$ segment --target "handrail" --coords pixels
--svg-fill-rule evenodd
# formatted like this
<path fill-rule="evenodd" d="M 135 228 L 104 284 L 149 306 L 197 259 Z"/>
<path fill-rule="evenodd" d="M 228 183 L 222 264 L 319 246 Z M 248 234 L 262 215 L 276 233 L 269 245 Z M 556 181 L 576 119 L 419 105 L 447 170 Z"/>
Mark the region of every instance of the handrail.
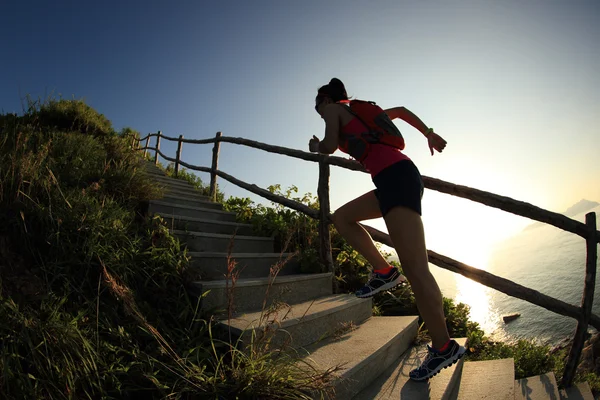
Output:
<path fill-rule="evenodd" d="M 562 384 L 568 386 L 573 380 L 584 344 L 589 322 L 593 316 L 592 311 L 593 301 L 596 279 L 597 244 L 589 237 L 586 242 L 586 272 L 581 310 L 572 344 L 562 379 Z M 586 216 L 586 224 L 592 228 L 596 229 L 596 217 L 595 213 L 588 213 Z"/>
<path fill-rule="evenodd" d="M 581 316 L 582 312 L 581 308 L 544 294 L 488 272 L 468 265 L 443 255 L 437 253 L 431 250 L 427 250 L 428 254 L 429 262 L 441 268 L 460 274 L 485 286 L 490 287 L 513 297 L 519 298 L 559 314 L 577 319 Z M 374 240 L 393 248 L 393 244 L 389 235 L 372 227 L 361 224 Z M 591 313 L 590 322 L 596 329 L 600 328 L 600 317 Z"/>
<path fill-rule="evenodd" d="M 428 249 L 429 262 L 439 267 L 462 275 L 470 279 L 511 296 L 524 300 L 559 314 L 577 319 L 582 315 L 580 308 L 493 274 L 486 271 L 468 265 Z M 314 219 L 319 219 L 319 212 L 301 203 L 270 192 L 255 185 L 244 182 L 222 171 L 216 171 L 217 175 L 234 184 L 269 200 L 273 201 L 300 212 Z M 385 233 L 367 225 L 361 224 L 369 233 L 374 241 L 393 247 L 392 239 Z M 196 166 L 180 161 L 181 165 L 189 169 L 207 173 L 211 173 L 211 168 Z M 591 313 L 590 324 L 600 331 L 600 316 Z M 175 159 L 168 157 L 159 151 L 160 155 L 168 161 L 175 162 Z M 332 223 L 331 213 L 326 217 Z"/>
<path fill-rule="evenodd" d="M 330 238 L 324 232 L 328 233 L 327 227 L 332 221 L 329 211 L 329 164 L 361 172 L 367 172 L 363 166 L 357 162 L 339 157 L 309 153 L 280 146 L 275 146 L 243 138 L 223 137 L 219 131 L 215 138 L 199 140 L 167 137 L 159 131 L 136 141 L 148 140 L 153 136 L 158 137 L 155 148 L 136 148 L 145 152 L 150 149 L 155 151 L 155 163 L 160 155 L 166 160 L 190 169 L 211 174 L 211 196 L 216 196 L 216 176 L 270 200 L 295 210 L 320 221 L 319 232 L 321 244 L 321 260 L 333 272 Z M 561 315 L 569 316 L 579 321 L 563 376 L 562 385 L 569 387 L 572 383 L 576 367 L 581 354 L 585 333 L 589 324 L 600 330 L 600 318 L 591 312 L 596 276 L 597 245 L 600 241 L 600 231 L 596 230 L 595 213 L 587 213 L 585 224 L 569 218 L 561 214 L 548 211 L 528 203 L 492 193 L 423 176 L 424 186 L 429 189 L 464 198 L 557 227 L 585 238 L 587 245 L 586 275 L 582 305 L 577 307 L 506 279 L 457 261 L 427 249 L 429 262 L 509 295 L 532 303 Z M 320 167 L 318 195 L 321 209 L 317 211 L 299 202 L 277 195 L 255 185 L 249 184 L 218 170 L 219 142 L 228 142 L 247 146 L 308 161 L 319 162 Z M 182 143 L 205 144 L 214 142 L 212 168 L 195 166 L 184 162 L 180 159 Z M 179 142 L 176 160 L 162 153 L 159 146 L 161 138 Z M 370 234 L 374 240 L 392 247 L 391 238 L 387 234 L 369 226 L 361 224 Z"/>
<path fill-rule="evenodd" d="M 318 211 L 315 210 L 301 203 L 283 197 L 270 192 L 255 185 L 244 182 L 222 171 L 217 170 L 215 173 L 220 177 L 236 185 L 254 193 L 269 200 L 276 202 L 300 212 L 301 212 L 315 219 L 319 219 Z M 211 168 L 192 165 L 179 160 L 181 165 L 189 169 L 201 172 L 211 173 Z M 165 159 L 168 161 L 175 162 L 175 159 L 168 157 L 159 151 L 158 153 Z"/>
<path fill-rule="evenodd" d="M 522 201 L 516 200 L 512 198 L 473 188 L 448 182 L 434 178 L 422 176 L 425 188 L 463 198 L 540 222 L 549 224 L 561 229 L 578 235 L 584 238 L 588 238 L 591 230 L 585 224 L 558 213 L 552 212 Z M 222 136 L 218 138 L 198 140 L 190 139 L 183 139 L 182 143 L 194 143 L 199 144 L 226 142 L 243 145 L 308 161 L 319 162 L 321 155 L 301 151 L 280 146 L 271 145 L 248 139 Z M 356 171 L 368 173 L 364 167 L 358 162 L 335 156 L 325 156 L 325 163 Z M 600 231 L 596 231 L 596 241 L 600 244 Z M 175 139 L 161 135 L 162 138 Z"/>

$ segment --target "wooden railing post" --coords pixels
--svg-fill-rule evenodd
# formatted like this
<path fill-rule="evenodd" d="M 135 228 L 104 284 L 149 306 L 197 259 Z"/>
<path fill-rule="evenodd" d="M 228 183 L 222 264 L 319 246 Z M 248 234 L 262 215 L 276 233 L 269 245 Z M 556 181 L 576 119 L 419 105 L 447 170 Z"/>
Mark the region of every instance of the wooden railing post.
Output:
<path fill-rule="evenodd" d="M 216 172 L 218 168 L 218 160 L 220 149 L 220 141 L 218 140 L 222 134 L 221 132 L 216 132 L 216 140 L 213 147 L 213 154 L 211 170 L 210 192 L 209 195 L 212 201 L 216 201 L 217 189 L 217 177 Z"/>
<path fill-rule="evenodd" d="M 330 223 L 328 217 L 330 213 L 329 181 L 330 175 L 330 166 L 327 159 L 327 155 L 322 155 L 319 160 L 318 198 L 320 207 L 319 224 L 320 254 L 320 260 L 327 269 L 327 271 L 335 274 L 332 256 L 331 239 L 329 228 Z M 334 291 L 337 291 L 337 287 L 334 276 Z"/>
<path fill-rule="evenodd" d="M 135 150 L 135 139 L 136 141 L 135 135 L 132 134 L 131 147 L 132 150 Z"/>
<path fill-rule="evenodd" d="M 146 140 L 144 152 L 144 158 L 146 158 L 148 151 L 149 144 L 150 140 L 150 136 L 148 136 Z"/>
<path fill-rule="evenodd" d="M 174 172 L 176 178 L 178 175 L 180 165 L 181 155 L 183 135 L 180 135 L 179 138 L 177 151 L 176 155 L 175 170 Z"/>
<path fill-rule="evenodd" d="M 593 302 L 596 277 L 597 251 L 596 234 L 596 216 L 595 212 L 586 213 L 586 224 L 590 229 L 590 234 L 586 241 L 586 271 L 584 289 L 582 297 L 581 314 L 578 320 L 577 326 L 572 345 L 562 378 L 562 386 L 569 387 L 572 385 L 583 347 L 591 315 Z"/>
<path fill-rule="evenodd" d="M 156 166 L 158 163 L 158 152 L 160 149 L 160 145 L 161 131 L 158 131 L 157 136 L 156 147 L 155 154 L 155 158 L 154 162 Z"/>

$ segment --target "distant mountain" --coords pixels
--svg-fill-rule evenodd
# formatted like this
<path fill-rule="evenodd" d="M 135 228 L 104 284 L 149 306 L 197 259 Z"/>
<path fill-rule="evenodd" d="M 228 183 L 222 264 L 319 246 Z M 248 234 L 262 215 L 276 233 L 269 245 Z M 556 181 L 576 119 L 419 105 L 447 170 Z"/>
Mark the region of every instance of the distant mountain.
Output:
<path fill-rule="evenodd" d="M 592 209 L 592 208 L 597 207 L 600 203 L 583 199 L 577 203 L 567 209 L 563 214 L 570 217 L 574 216 Z"/>
<path fill-rule="evenodd" d="M 600 203 L 594 201 L 590 201 L 585 199 L 583 199 L 578 202 L 570 207 L 564 212 L 562 214 L 569 217 L 572 217 L 592 209 L 600 205 Z M 536 222 L 524 228 L 524 230 L 528 230 L 545 225 L 544 223 L 540 222 Z"/>

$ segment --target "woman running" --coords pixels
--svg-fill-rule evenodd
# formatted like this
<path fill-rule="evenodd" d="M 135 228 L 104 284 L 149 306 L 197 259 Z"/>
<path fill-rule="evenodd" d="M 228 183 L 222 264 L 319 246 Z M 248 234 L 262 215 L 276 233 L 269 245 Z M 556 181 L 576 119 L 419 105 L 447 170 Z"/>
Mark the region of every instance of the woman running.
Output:
<path fill-rule="evenodd" d="M 361 298 L 370 297 L 381 291 L 392 289 L 406 280 L 411 284 L 419 311 L 429 331 L 433 345 L 428 347 L 428 354 L 421 366 L 410 372 L 410 378 L 417 381 L 427 380 L 444 368 L 457 361 L 464 353 L 466 349 L 449 337 L 443 310 L 441 291 L 430 271 L 421 216 L 421 200 L 424 188 L 420 173 L 414 163 L 400 149 L 404 147 L 402 136 L 391 120 L 400 118 L 419 130 L 426 137 L 432 156 L 435 151 L 442 152 L 447 142 L 405 107 L 397 107 L 385 110 L 373 121 L 367 113 L 360 115 L 354 105 L 365 103 L 349 101 L 344 84 L 336 77 L 318 90 L 315 109 L 326 122 L 325 138 L 321 142 L 315 135 L 309 142 L 309 151 L 332 155 L 338 148 L 358 160 L 371 175 L 376 189 L 365 194 L 340 207 L 333 215 L 334 226 L 350 245 L 367 259 L 373 268 L 370 280 L 355 295 Z M 383 217 L 406 278 L 394 267 L 388 264 L 375 246 L 370 235 L 357 222 Z M 392 135 L 386 135 L 387 140 L 377 140 L 372 133 L 374 124 L 385 127 Z"/>

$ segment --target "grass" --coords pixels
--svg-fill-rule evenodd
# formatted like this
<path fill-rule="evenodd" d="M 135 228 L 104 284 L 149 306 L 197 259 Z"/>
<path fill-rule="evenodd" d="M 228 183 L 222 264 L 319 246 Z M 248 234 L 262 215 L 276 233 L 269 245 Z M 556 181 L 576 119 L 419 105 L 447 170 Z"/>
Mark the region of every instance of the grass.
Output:
<path fill-rule="evenodd" d="M 198 298 L 191 296 L 187 289 L 192 276 L 186 253 L 161 219 L 145 217 L 143 205 L 162 194 L 142 171 L 142 157 L 130 149 L 130 140 L 124 134 L 140 134 L 130 129 L 115 133 L 106 118 L 79 101 L 50 100 L 44 103 L 31 102 L 24 115 L 0 114 L 0 206 L 4 212 L 0 216 L 0 350 L 0 399 L 68 399 L 207 398 L 307 398 L 309 391 L 323 392 L 326 388 L 325 374 L 298 368 L 296 359 L 286 353 L 260 350 L 246 353 L 213 335 L 213 321 L 200 311 Z"/>

